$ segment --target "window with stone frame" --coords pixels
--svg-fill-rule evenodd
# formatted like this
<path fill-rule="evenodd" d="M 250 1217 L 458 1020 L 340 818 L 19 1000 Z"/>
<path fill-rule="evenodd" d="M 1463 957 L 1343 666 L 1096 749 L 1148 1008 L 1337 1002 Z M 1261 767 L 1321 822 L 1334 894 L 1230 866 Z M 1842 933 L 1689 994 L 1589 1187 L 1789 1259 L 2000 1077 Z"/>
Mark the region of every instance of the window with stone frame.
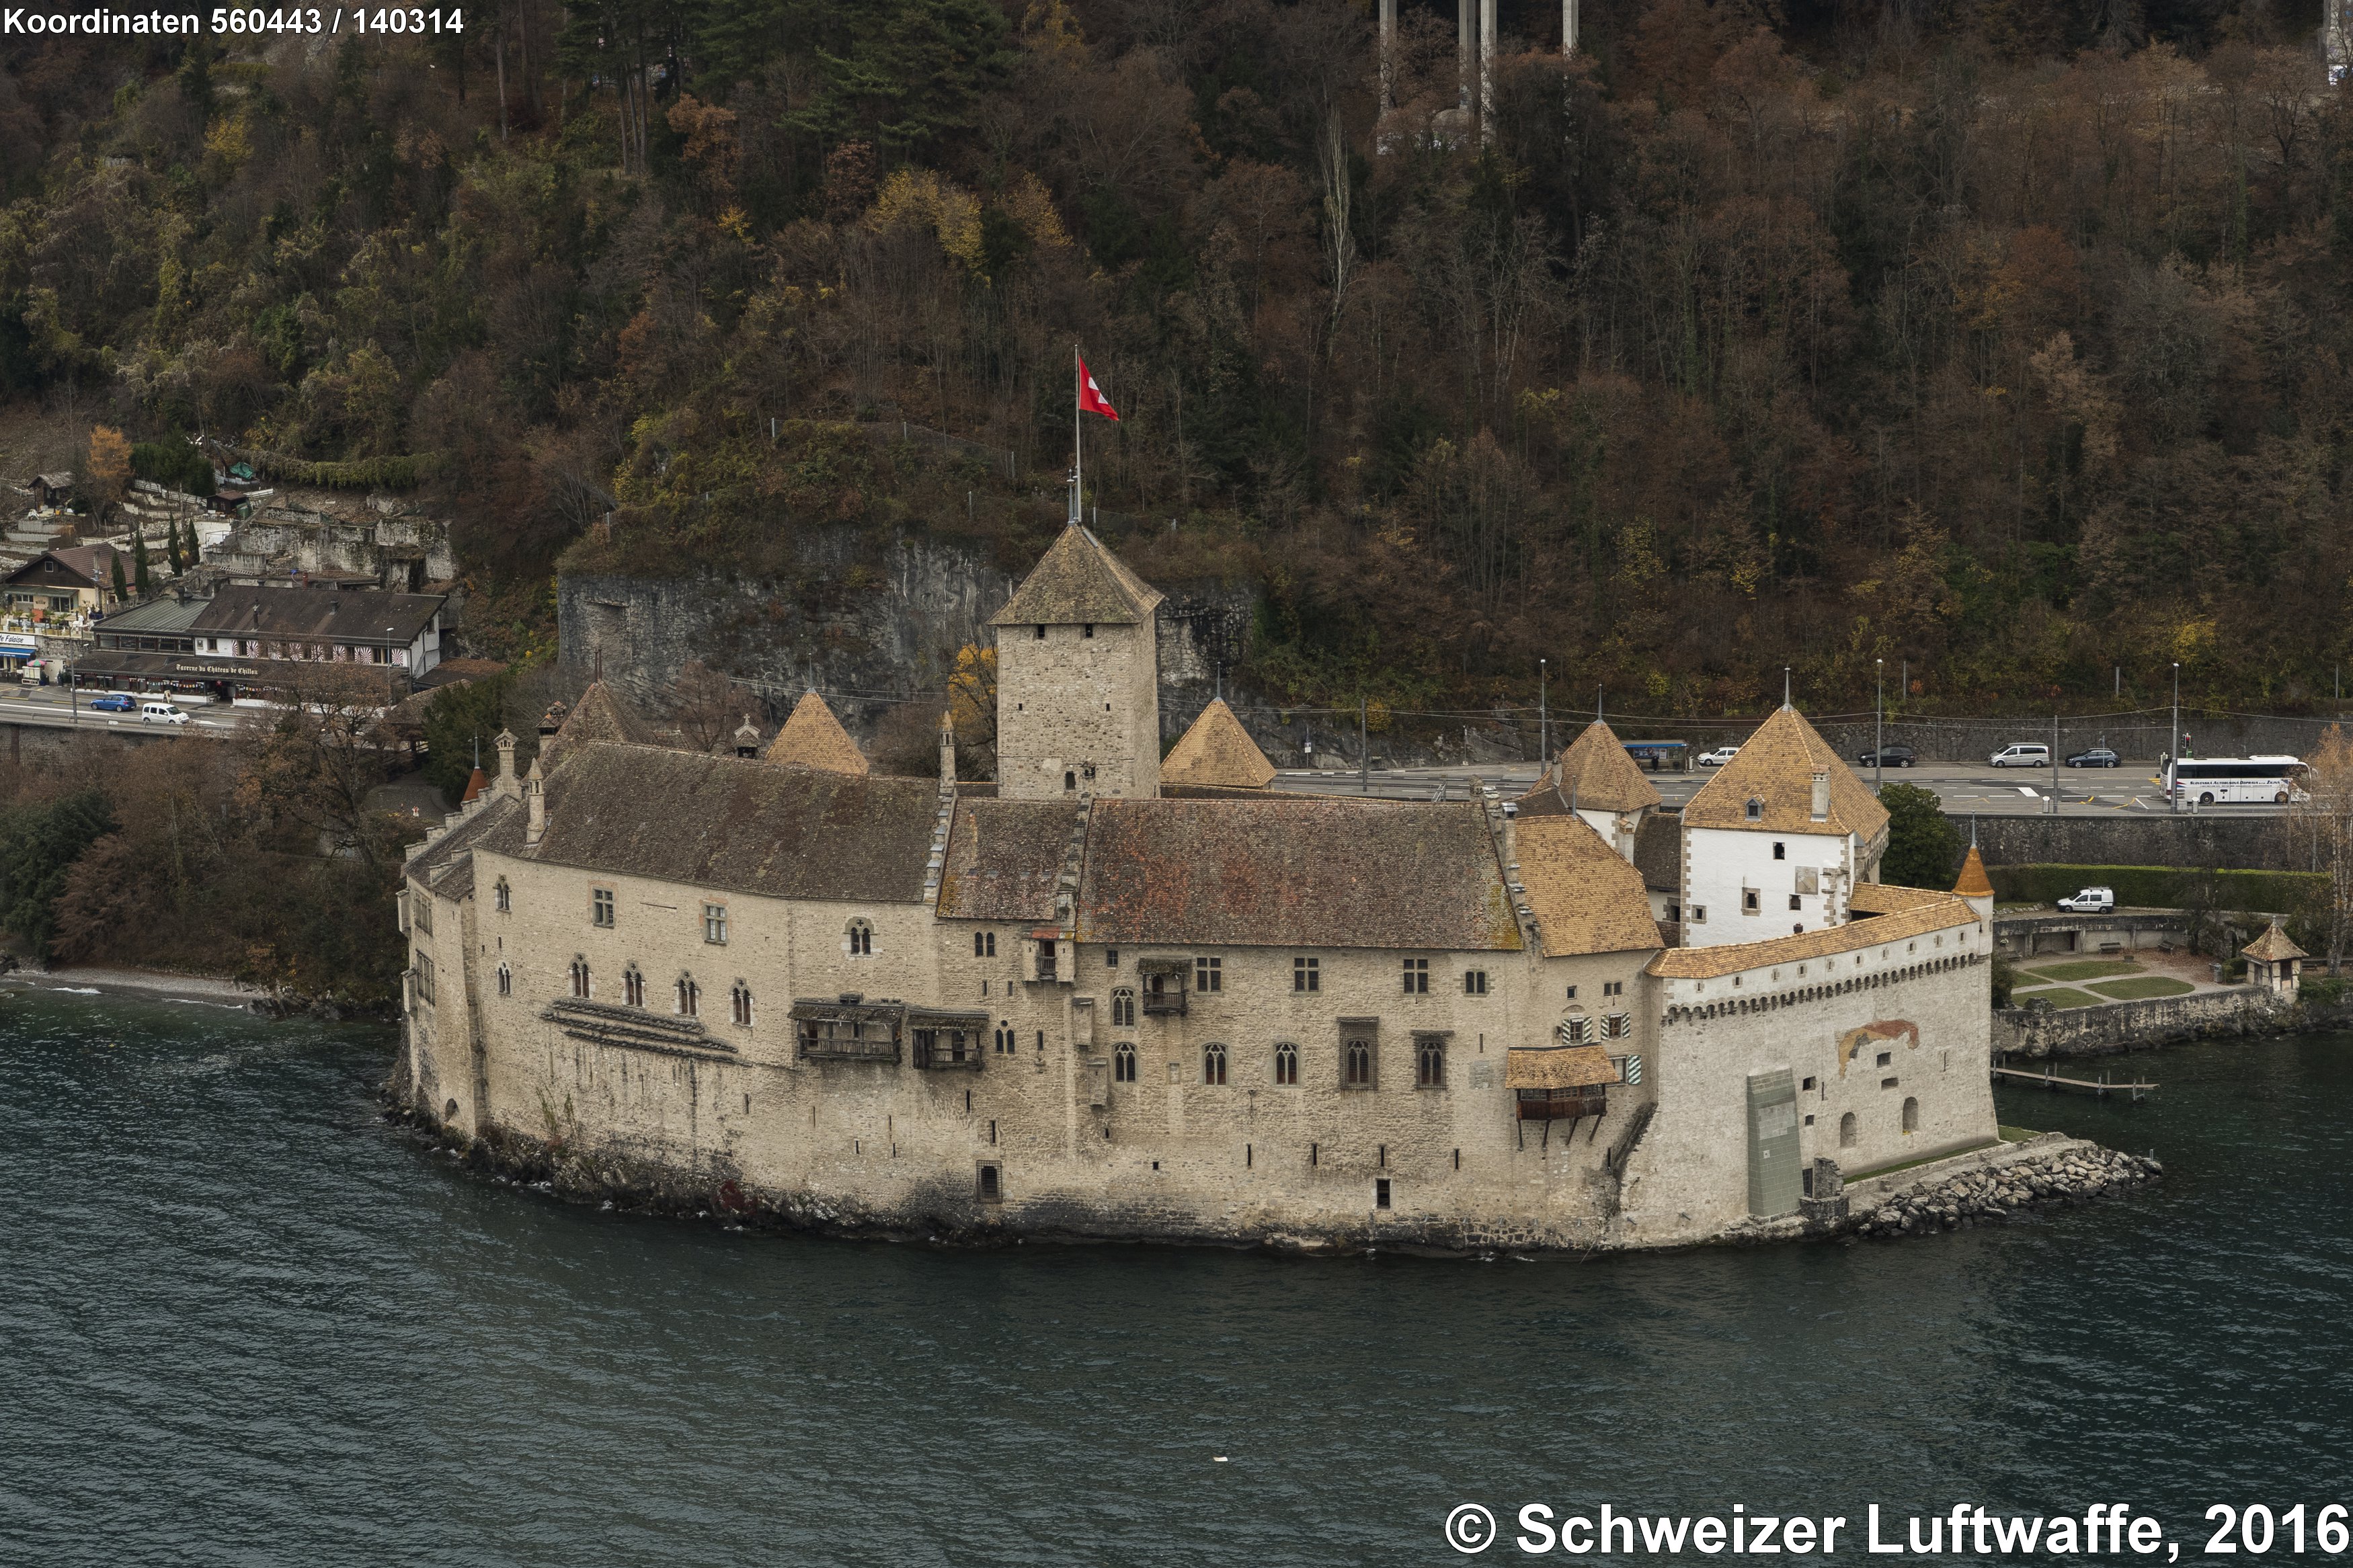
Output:
<path fill-rule="evenodd" d="M 1135 1020 L 1135 994 L 1131 988 L 1120 988 L 1113 991 L 1111 996 L 1111 1022 L 1113 1027 L 1133 1027 Z"/>
<path fill-rule="evenodd" d="M 846 929 L 844 942 L 845 952 L 851 957 L 871 957 L 873 952 L 873 931 L 870 921 L 861 917 L 850 921 Z"/>
<path fill-rule="evenodd" d="M 674 984 L 674 1010 L 678 1016 L 690 1018 L 696 1017 L 699 1012 L 699 984 L 689 975 L 681 975 Z"/>
<path fill-rule="evenodd" d="M 1488 994 L 1488 973 L 1484 970 L 1473 969 L 1465 972 L 1463 977 L 1463 989 L 1465 994 L 1471 995 L 1484 995 Z"/>
<path fill-rule="evenodd" d="M 1445 1038 L 1442 1035 L 1426 1034 L 1416 1036 L 1416 1087 L 1426 1090 L 1445 1088 Z"/>
<path fill-rule="evenodd" d="M 419 999 L 428 1005 L 435 1001 L 435 980 L 433 960 L 427 954 L 419 951 L 416 955 L 417 984 Z"/>
<path fill-rule="evenodd" d="M 1203 956 L 1196 958 L 1196 991 L 1204 994 L 1222 992 L 1222 962 L 1220 957 Z"/>
<path fill-rule="evenodd" d="M 1298 1049 L 1294 1044 L 1282 1043 L 1275 1047 L 1273 1061 L 1274 1082 L 1279 1086 L 1296 1086 L 1299 1080 Z"/>
<path fill-rule="evenodd" d="M 1320 959 L 1311 956 L 1293 956 L 1293 988 L 1295 993 L 1320 993 Z"/>
<path fill-rule="evenodd" d="M 1341 1083 L 1344 1089 L 1372 1089 L 1377 1088 L 1377 1026 L 1373 1020 L 1342 1020 L 1340 1029 L 1340 1054 Z"/>
<path fill-rule="evenodd" d="M 1121 1043 L 1115 1047 L 1113 1062 L 1114 1082 L 1134 1083 L 1137 1077 L 1137 1055 L 1132 1043 Z"/>
<path fill-rule="evenodd" d="M 1407 958 L 1402 961 L 1403 993 L 1409 994 L 1427 994 L 1429 991 L 1429 960 L 1425 958 Z"/>
<path fill-rule="evenodd" d="M 502 996 L 512 995 L 512 971 L 508 964 L 501 963 L 498 967 L 496 973 L 497 993 Z"/>
<path fill-rule="evenodd" d="M 974 950 L 976 958 L 987 958 L 996 956 L 996 932 L 976 931 L 974 934 Z"/>
<path fill-rule="evenodd" d="M 625 968 L 623 976 L 624 993 L 624 1005 L 642 1008 L 645 1005 L 645 983 L 641 973 L 633 963 Z"/>
<path fill-rule="evenodd" d="M 592 889 L 592 925 L 600 928 L 610 929 L 616 926 L 616 896 L 613 889 L 605 888 Z"/>
<path fill-rule="evenodd" d="M 1224 1086 L 1228 1081 L 1228 1056 L 1224 1045 L 1211 1042 L 1203 1048 L 1203 1084 L 1212 1086 Z"/>
<path fill-rule="evenodd" d="M 731 994 L 732 1021 L 739 1026 L 751 1026 L 754 1020 L 754 1016 L 753 994 L 747 984 L 740 979 L 734 983 Z"/>
<path fill-rule="evenodd" d="M 583 958 L 575 956 L 570 966 L 571 996 L 579 999 L 588 999 L 591 995 L 591 978 L 588 965 Z"/>
<path fill-rule="evenodd" d="M 728 908 L 723 903 L 704 903 L 703 908 L 703 939 L 707 944 L 724 945 L 728 942 Z"/>
<path fill-rule="evenodd" d="M 432 930 L 431 916 L 433 899 L 432 894 L 420 889 L 412 896 L 412 925 L 416 931 L 430 935 Z"/>
<path fill-rule="evenodd" d="M 512 911 L 511 888 L 506 879 L 501 877 L 494 884 L 494 903 L 496 911 L 503 913 Z"/>

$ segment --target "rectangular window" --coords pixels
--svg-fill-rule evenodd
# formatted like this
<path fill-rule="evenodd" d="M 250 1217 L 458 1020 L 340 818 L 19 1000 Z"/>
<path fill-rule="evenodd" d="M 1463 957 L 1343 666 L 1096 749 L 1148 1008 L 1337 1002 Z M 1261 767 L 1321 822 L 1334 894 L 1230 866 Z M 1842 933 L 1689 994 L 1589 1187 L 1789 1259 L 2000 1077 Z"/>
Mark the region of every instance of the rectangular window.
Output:
<path fill-rule="evenodd" d="M 703 908 L 704 940 L 708 944 L 725 945 L 728 940 L 727 911 L 724 904 L 706 903 Z"/>
<path fill-rule="evenodd" d="M 1892 1052 L 1881 1052 L 1876 1055 L 1875 1066 L 1883 1068 L 1890 1066 L 1892 1061 Z"/>
<path fill-rule="evenodd" d="M 1604 982 L 1603 986 L 1603 994 L 1605 997 L 1609 997 L 1622 995 L 1623 992 L 1624 983 L 1620 982 Z"/>
<path fill-rule="evenodd" d="M 1577 1000 L 1578 993 L 1577 987 L 1572 984 L 1566 988 L 1566 1000 L 1572 1002 Z"/>
<path fill-rule="evenodd" d="M 1427 959 L 1408 958 L 1402 961 L 1403 992 L 1409 994 L 1427 994 L 1429 990 L 1429 963 Z"/>
<path fill-rule="evenodd" d="M 1106 968 L 1116 970 L 1119 966 L 1119 951 L 1115 948 L 1105 948 Z"/>
<path fill-rule="evenodd" d="M 1788 909 L 1792 911 L 1799 911 L 1802 910 L 1800 895 L 1793 894 L 1788 896 Z"/>
<path fill-rule="evenodd" d="M 1888 1077 L 1882 1080 L 1882 1089 L 1890 1089 L 1897 1087 L 1899 1080 L 1897 1077 Z"/>
<path fill-rule="evenodd" d="M 1744 889 L 1742 894 L 1743 912 L 1748 914 L 1756 914 L 1760 912 L 1759 892 L 1756 889 Z"/>
<path fill-rule="evenodd" d="M 613 928 L 616 923 L 616 904 L 615 894 L 610 889 L 592 889 L 592 925 L 600 928 Z"/>
<path fill-rule="evenodd" d="M 432 930 L 431 918 L 432 896 L 419 891 L 412 900 L 412 923 L 417 931 L 429 934 Z"/>
<path fill-rule="evenodd" d="M 1388 1178 L 1377 1178 L 1375 1184 L 1376 1188 L 1375 1201 L 1377 1209 L 1387 1210 L 1391 1209 L 1391 1181 Z"/>
<path fill-rule="evenodd" d="M 1463 978 L 1463 988 L 1466 994 L 1483 995 L 1488 994 L 1488 975 L 1484 970 L 1471 970 L 1465 972 Z"/>
<path fill-rule="evenodd" d="M 1196 961 L 1196 991 L 1202 993 L 1221 992 L 1221 959 L 1217 957 L 1198 957 Z"/>
<path fill-rule="evenodd" d="M 1314 957 L 1295 956 L 1293 962 L 1293 988 L 1295 993 L 1320 993 L 1320 960 Z"/>
<path fill-rule="evenodd" d="M 1703 905 L 1694 905 L 1689 908 L 1688 916 L 1691 922 L 1695 924 L 1706 922 L 1706 908 Z"/>
<path fill-rule="evenodd" d="M 429 1005 L 435 1000 L 435 978 L 433 963 L 430 957 L 420 951 L 416 955 L 417 993 L 421 1000 Z"/>

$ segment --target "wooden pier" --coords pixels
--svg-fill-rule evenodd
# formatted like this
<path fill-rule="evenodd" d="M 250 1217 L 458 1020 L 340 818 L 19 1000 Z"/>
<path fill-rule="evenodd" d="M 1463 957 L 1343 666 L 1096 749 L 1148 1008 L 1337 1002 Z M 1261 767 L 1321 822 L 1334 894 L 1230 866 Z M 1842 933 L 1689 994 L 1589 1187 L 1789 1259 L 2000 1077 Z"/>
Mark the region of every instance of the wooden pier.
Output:
<path fill-rule="evenodd" d="M 2103 1098 L 2114 1093 L 2128 1093 L 2134 1102 L 2156 1092 L 2158 1087 L 2156 1083 L 2132 1082 L 2118 1083 L 2109 1081 L 2105 1076 L 2097 1082 L 2058 1076 L 2048 1069 L 2037 1072 L 1996 1066 L 1990 1069 L 1995 1078 L 2023 1085 L 2038 1086 L 2049 1090 L 2067 1089 L 2088 1092 Z"/>

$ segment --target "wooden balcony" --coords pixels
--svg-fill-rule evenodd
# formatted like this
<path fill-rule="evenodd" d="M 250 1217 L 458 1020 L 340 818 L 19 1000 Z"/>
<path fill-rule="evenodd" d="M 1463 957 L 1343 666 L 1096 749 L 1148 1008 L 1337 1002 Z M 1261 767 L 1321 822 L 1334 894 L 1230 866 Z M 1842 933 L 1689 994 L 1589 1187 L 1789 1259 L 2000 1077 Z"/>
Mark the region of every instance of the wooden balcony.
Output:
<path fill-rule="evenodd" d="M 1607 1111 L 1607 1089 L 1595 1085 L 1589 1088 L 1552 1089 L 1525 1089 L 1517 1091 L 1517 1113 L 1520 1121 L 1571 1121 L 1587 1116 L 1601 1117 Z"/>
<path fill-rule="evenodd" d="M 1147 990 L 1142 993 L 1139 998 L 1143 1012 L 1147 1016 L 1183 1016 L 1187 1014 L 1187 992 L 1181 988 L 1159 992 Z"/>

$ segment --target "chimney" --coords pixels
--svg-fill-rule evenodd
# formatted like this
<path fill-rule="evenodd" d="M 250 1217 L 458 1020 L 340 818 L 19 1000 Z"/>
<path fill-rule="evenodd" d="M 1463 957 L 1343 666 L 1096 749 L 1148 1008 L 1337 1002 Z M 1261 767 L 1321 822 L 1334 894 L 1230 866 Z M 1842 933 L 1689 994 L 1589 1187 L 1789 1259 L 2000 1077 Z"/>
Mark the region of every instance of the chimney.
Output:
<path fill-rule="evenodd" d="M 1816 821 L 1825 821 L 1829 816 L 1830 799 L 1830 784 L 1828 770 L 1819 767 L 1813 772 L 1811 783 L 1811 818 Z"/>
<path fill-rule="evenodd" d="M 939 782 L 942 794 L 954 794 L 956 779 L 955 741 L 952 710 L 944 710 L 939 735 Z"/>
<path fill-rule="evenodd" d="M 523 781 L 523 791 L 527 806 L 526 847 L 535 847 L 542 842 L 545 828 L 544 780 L 536 756 Z"/>
<path fill-rule="evenodd" d="M 512 797 L 519 794 L 520 783 L 513 766 L 516 739 L 510 731 L 502 728 L 494 742 L 498 754 L 498 771 L 492 785 L 493 794 Z"/>

